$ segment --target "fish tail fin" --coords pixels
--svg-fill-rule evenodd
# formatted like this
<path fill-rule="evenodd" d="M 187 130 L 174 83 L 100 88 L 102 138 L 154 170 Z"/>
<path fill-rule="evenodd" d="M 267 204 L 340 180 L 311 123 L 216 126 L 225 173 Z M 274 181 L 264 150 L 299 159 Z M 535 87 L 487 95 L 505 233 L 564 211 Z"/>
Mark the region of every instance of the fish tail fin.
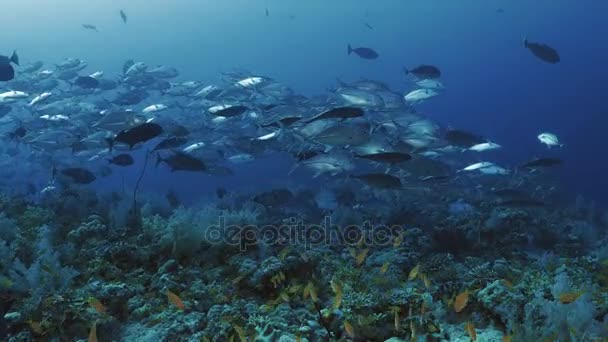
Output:
<path fill-rule="evenodd" d="M 109 151 L 112 152 L 114 143 L 114 140 L 111 138 L 107 138 L 105 139 L 109 146 Z"/>
<path fill-rule="evenodd" d="M 524 36 L 523 43 L 525 48 L 528 48 L 528 43 L 527 36 L 528 35 Z"/>
<path fill-rule="evenodd" d="M 19 66 L 19 57 L 16 50 L 14 50 L 10 59 L 11 62 Z"/>
<path fill-rule="evenodd" d="M 350 43 L 347 45 L 347 54 L 350 55 L 352 55 L 350 54 L 354 51 L 353 50 Z"/>

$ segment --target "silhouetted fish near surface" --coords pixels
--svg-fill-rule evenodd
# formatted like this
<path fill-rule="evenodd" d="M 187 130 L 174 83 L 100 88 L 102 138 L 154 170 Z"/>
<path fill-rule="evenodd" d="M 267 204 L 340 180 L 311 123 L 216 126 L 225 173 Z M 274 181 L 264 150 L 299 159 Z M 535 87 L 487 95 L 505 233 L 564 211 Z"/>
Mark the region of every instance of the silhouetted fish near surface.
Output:
<path fill-rule="evenodd" d="M 96 180 L 96 178 L 94 174 L 88 170 L 84 168 L 68 168 L 61 170 L 61 174 L 70 178 L 74 183 L 81 184 L 89 184 Z"/>
<path fill-rule="evenodd" d="M 96 26 L 89 24 L 82 24 L 82 27 L 88 30 L 92 30 L 98 32 L 98 30 Z"/>
<path fill-rule="evenodd" d="M 11 56 L 11 57 L 4 56 L 0 55 L 0 81 L 6 82 L 14 79 L 15 75 L 15 71 L 11 63 L 19 66 L 19 58 L 15 50 Z"/>
<path fill-rule="evenodd" d="M 121 154 L 107 160 L 109 163 L 114 165 L 123 166 L 129 166 L 133 164 L 134 160 L 132 156 L 128 154 Z"/>
<path fill-rule="evenodd" d="M 107 139 L 111 151 L 115 142 L 123 143 L 129 145 L 130 149 L 138 143 L 145 142 L 158 136 L 162 134 L 163 130 L 161 126 L 157 124 L 153 123 L 145 123 L 126 130 L 124 130 L 119 133 L 112 139 Z"/>
<path fill-rule="evenodd" d="M 96 78 L 89 76 L 80 76 L 75 80 L 74 84 L 84 89 L 94 89 L 99 87 L 100 83 Z"/>
<path fill-rule="evenodd" d="M 526 37 L 524 40 L 524 47 L 528 48 L 536 57 L 548 63 L 553 64 L 560 62 L 560 57 L 558 52 L 553 48 L 543 43 L 529 42 Z"/>
<path fill-rule="evenodd" d="M 128 20 L 128 18 L 125 12 L 123 11 L 125 10 L 120 10 L 119 13 L 121 18 L 123 22 L 124 23 L 126 24 Z"/>
<path fill-rule="evenodd" d="M 350 55 L 354 52 L 355 54 L 361 58 L 371 60 L 376 59 L 380 56 L 379 55 L 376 51 L 370 48 L 364 47 L 352 48 L 351 44 L 348 44 L 347 48 L 347 52 L 349 56 Z"/>
<path fill-rule="evenodd" d="M 269 9 L 267 8 L 265 8 L 265 16 L 268 17 L 269 17 L 270 13 L 269 14 Z"/>
<path fill-rule="evenodd" d="M 177 152 L 171 156 L 167 158 L 162 158 L 157 152 L 157 158 L 156 165 L 158 166 L 161 162 L 165 162 L 170 168 L 171 172 L 178 171 L 206 171 L 207 167 L 205 163 L 199 159 L 192 156 L 188 154 L 180 152 Z"/>
<path fill-rule="evenodd" d="M 441 72 L 439 68 L 435 66 L 423 64 L 416 67 L 412 69 L 403 68 L 406 75 L 410 74 L 420 79 L 436 79 L 441 77 Z"/>
<path fill-rule="evenodd" d="M 373 30 L 373 27 L 368 23 L 364 23 L 364 26 L 369 29 L 372 30 Z"/>

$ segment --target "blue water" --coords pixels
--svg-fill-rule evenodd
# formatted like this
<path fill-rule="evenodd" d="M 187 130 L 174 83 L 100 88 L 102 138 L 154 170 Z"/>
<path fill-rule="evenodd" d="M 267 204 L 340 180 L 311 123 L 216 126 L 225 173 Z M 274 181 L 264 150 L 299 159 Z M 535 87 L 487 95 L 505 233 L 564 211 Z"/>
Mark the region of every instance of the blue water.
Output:
<path fill-rule="evenodd" d="M 40 0 L 4 1 L 0 13 L 2 53 L 18 50 L 24 63 L 40 60 L 55 64 L 68 57 L 83 58 L 89 63 L 89 71 L 104 70 L 107 75 L 118 74 L 126 58 L 144 61 L 149 65 L 162 64 L 179 68 L 182 80 L 199 80 L 205 83 L 217 83 L 219 72 L 240 68 L 270 76 L 307 95 L 322 93 L 336 85 L 336 77 L 350 82 L 361 77 L 382 80 L 401 92 L 413 88 L 401 71 L 401 67 L 426 63 L 440 65 L 447 91 L 441 96 L 419 106 L 418 110 L 443 125 L 475 131 L 502 145 L 503 149 L 487 157 L 511 167 L 536 156 L 558 156 L 566 161 L 559 173 L 561 184 L 571 192 L 606 203 L 607 173 L 605 130 L 608 107 L 605 97 L 608 51 L 605 45 L 607 2 L 555 0 L 525 1 L 404 1 L 400 0 L 358 1 L 225 0 L 221 1 L 181 0 L 82 1 L 76 0 L 41 1 Z M 162 169 L 148 174 L 143 184 L 144 189 L 176 189 L 189 197 L 210 191 L 219 185 L 256 187 L 261 183 L 259 175 L 283 175 L 290 169 L 288 164 L 265 161 L 237 172 L 237 176 L 220 180 L 198 174 L 168 178 Z M 545 64 L 522 47 L 522 39 L 527 35 L 530 40 L 548 43 L 560 52 L 563 61 L 556 65 Z M 365 61 L 346 54 L 346 44 L 372 47 L 381 54 L 379 60 Z M 549 151 L 536 140 L 536 135 L 544 131 L 555 132 L 566 145 L 563 149 Z M 82 23 L 96 24 L 100 33 L 82 30 Z M 119 9 L 124 9 L 130 18 L 126 26 L 120 22 Z M 285 179 L 269 181 L 270 186 L 289 182 Z M 120 177 L 114 176 L 111 180 L 119 185 Z M 267 18 L 264 13 L 266 6 L 271 14 Z M 136 174 L 126 173 L 131 180 Z M 365 28 L 367 22 L 375 29 Z"/>

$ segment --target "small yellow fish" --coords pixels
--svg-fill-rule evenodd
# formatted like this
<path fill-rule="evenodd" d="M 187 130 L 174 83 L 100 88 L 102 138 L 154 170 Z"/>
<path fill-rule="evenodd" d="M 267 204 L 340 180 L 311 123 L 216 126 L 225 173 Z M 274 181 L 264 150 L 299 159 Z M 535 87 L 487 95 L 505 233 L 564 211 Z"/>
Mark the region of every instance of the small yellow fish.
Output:
<path fill-rule="evenodd" d="M 87 300 L 88 302 L 98 313 L 102 314 L 106 313 L 106 308 L 99 300 L 94 297 L 89 297 Z"/>
<path fill-rule="evenodd" d="M 349 338 L 354 339 L 355 337 L 355 332 L 354 328 L 351 323 L 347 322 L 349 321 L 344 321 L 344 328 L 346 333 Z"/>
<path fill-rule="evenodd" d="M 455 312 L 459 313 L 460 312 L 467 306 L 469 298 L 469 292 L 466 290 L 456 296 L 454 300 L 454 308 Z"/>
<path fill-rule="evenodd" d="M 393 243 L 393 247 L 396 248 L 400 247 L 403 241 L 403 233 L 399 233 L 395 239 L 394 239 Z"/>
<path fill-rule="evenodd" d="M 244 280 L 244 276 L 242 275 L 238 276 L 232 281 L 233 286 L 234 285 L 235 285 L 239 283 L 243 278 Z"/>
<path fill-rule="evenodd" d="M 469 335 L 472 341 L 475 342 L 477 337 L 475 328 L 473 323 L 469 321 L 465 325 L 465 330 Z"/>
<path fill-rule="evenodd" d="M 365 240 L 365 236 L 363 234 L 357 243 L 356 246 L 360 248 L 361 247 L 364 245 Z"/>
<path fill-rule="evenodd" d="M 431 284 L 431 283 L 427 275 L 425 274 L 422 275 L 422 279 L 424 283 L 424 284 L 427 289 L 430 288 Z"/>
<path fill-rule="evenodd" d="M 507 287 L 508 289 L 512 289 L 513 287 L 513 283 L 510 281 L 506 279 L 502 279 L 502 281 L 503 285 Z"/>
<path fill-rule="evenodd" d="M 356 257 L 356 264 L 357 266 L 361 266 L 365 260 L 368 254 L 369 250 L 370 249 L 363 249 Z"/>
<path fill-rule="evenodd" d="M 44 328 L 43 330 L 41 322 L 29 320 L 28 322 L 32 331 L 38 335 L 44 335 L 45 333 Z"/>
<path fill-rule="evenodd" d="M 178 309 L 183 311 L 185 308 L 185 306 L 183 302 L 178 295 L 174 293 L 169 290 L 167 290 L 166 293 L 168 298 L 170 302 L 174 304 Z"/>
<path fill-rule="evenodd" d="M 280 252 L 278 256 L 279 260 L 283 261 L 287 256 L 291 250 L 289 249 L 291 248 L 287 247 Z"/>
<path fill-rule="evenodd" d="M 380 273 L 382 273 L 382 274 L 386 273 L 389 267 L 390 263 L 388 261 L 386 262 L 382 265 L 380 269 Z"/>
<path fill-rule="evenodd" d="M 560 294 L 559 299 L 559 301 L 563 304 L 568 304 L 572 303 L 577 300 L 580 296 L 584 294 L 584 291 L 580 291 L 576 292 L 569 292 Z"/>
<path fill-rule="evenodd" d="M 88 342 L 96 342 L 99 340 L 97 339 L 96 326 L 97 322 L 94 322 L 90 330 L 90 332 L 88 338 Z"/>
<path fill-rule="evenodd" d="M 241 342 L 247 342 L 247 337 L 245 331 L 241 326 L 237 325 L 233 325 L 233 328 L 236 332 Z"/>
<path fill-rule="evenodd" d="M 512 336 L 510 335 L 504 335 L 502 338 L 502 342 L 511 342 L 512 340 Z"/>
<path fill-rule="evenodd" d="M 391 310 L 394 314 L 394 327 L 397 332 L 399 332 L 401 328 L 400 323 L 400 318 L 399 314 L 401 310 L 399 307 L 391 307 Z"/>
<path fill-rule="evenodd" d="M 340 307 L 343 295 L 342 289 L 342 285 L 337 281 L 336 280 L 332 280 L 330 285 L 335 295 L 333 307 L 335 311 L 336 310 Z"/>
<path fill-rule="evenodd" d="M 419 273 L 420 269 L 420 264 L 417 264 L 410 272 L 408 278 L 408 280 L 415 280 L 417 277 Z"/>
<path fill-rule="evenodd" d="M 306 299 L 309 297 L 314 301 L 312 302 L 317 302 L 318 298 L 317 290 L 312 282 L 310 282 L 304 287 L 303 292 L 303 298 Z"/>
<path fill-rule="evenodd" d="M 2 276 L 0 276 L 0 288 L 7 289 L 11 288 L 13 285 L 13 280 L 12 282 L 9 278 Z"/>

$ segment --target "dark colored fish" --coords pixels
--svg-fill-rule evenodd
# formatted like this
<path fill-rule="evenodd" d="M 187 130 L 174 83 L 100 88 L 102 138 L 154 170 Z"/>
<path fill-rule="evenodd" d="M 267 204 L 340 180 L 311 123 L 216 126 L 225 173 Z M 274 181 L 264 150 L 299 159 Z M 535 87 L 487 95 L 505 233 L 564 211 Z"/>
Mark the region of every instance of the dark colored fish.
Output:
<path fill-rule="evenodd" d="M 133 164 L 134 160 L 132 156 L 128 154 L 121 154 L 107 160 L 111 164 L 112 164 L 120 166 L 129 166 Z"/>
<path fill-rule="evenodd" d="M 108 139 L 109 146 L 111 151 L 115 142 L 123 143 L 129 145 L 130 149 L 138 143 L 145 142 L 158 136 L 162 134 L 163 130 L 161 126 L 157 124 L 153 123 L 145 123 L 126 130 L 124 130 L 119 133 L 112 139 Z"/>
<path fill-rule="evenodd" d="M 5 82 L 14 79 L 15 75 L 15 71 L 11 63 L 19 65 L 19 58 L 15 50 L 11 57 L 4 56 L 0 55 L 0 81 Z"/>
<path fill-rule="evenodd" d="M 231 106 L 213 113 L 213 114 L 217 116 L 228 117 L 232 117 L 241 115 L 250 109 L 248 107 L 241 105 L 234 105 L 236 106 Z"/>
<path fill-rule="evenodd" d="M 541 43 L 529 42 L 526 37 L 524 40 L 524 47 L 528 48 L 536 57 L 548 63 L 553 64 L 560 62 L 560 58 L 559 54 L 555 49 L 551 47 L 546 44 Z"/>
<path fill-rule="evenodd" d="M 0 55 L 0 65 L 12 64 L 19 65 L 19 56 L 18 56 L 16 51 L 14 51 L 11 56 L 11 57 Z"/>
<path fill-rule="evenodd" d="M 98 88 L 100 84 L 98 80 L 90 76 L 80 76 L 76 79 L 74 84 L 84 89 L 93 89 Z"/>
<path fill-rule="evenodd" d="M 125 12 L 123 11 L 125 10 L 120 10 L 120 16 L 123 22 L 126 24 L 128 20 L 128 18 Z"/>
<path fill-rule="evenodd" d="M 94 174 L 88 170 L 84 168 L 69 168 L 61 170 L 61 173 L 65 176 L 71 178 L 74 183 L 81 184 L 89 184 L 96 180 L 96 178 Z"/>
<path fill-rule="evenodd" d="M 267 8 L 265 8 L 265 16 L 268 17 L 269 17 L 270 13 L 269 14 L 269 9 Z"/>
<path fill-rule="evenodd" d="M 13 80 L 15 76 L 15 72 L 13 67 L 9 64 L 1 64 L 0 67 L 0 81 L 4 82 L 8 81 Z"/>
<path fill-rule="evenodd" d="M 86 29 L 91 30 L 98 32 L 98 28 L 97 30 L 96 26 L 89 24 L 82 24 L 82 27 Z"/>
<path fill-rule="evenodd" d="M 355 155 L 359 158 L 371 160 L 376 162 L 394 164 L 400 163 L 411 160 L 412 158 L 410 154 L 398 152 L 379 152 L 375 153 L 360 155 Z"/>
<path fill-rule="evenodd" d="M 14 131 L 9 133 L 9 138 L 13 140 L 22 138 L 27 134 L 27 130 L 23 127 L 19 127 L 14 130 Z"/>
<path fill-rule="evenodd" d="M 465 131 L 459 130 L 455 130 L 453 129 L 446 132 L 445 138 L 450 144 L 461 147 L 468 148 L 483 143 L 487 142 L 487 140 L 480 137 L 474 134 Z"/>
<path fill-rule="evenodd" d="M 161 150 L 176 148 L 181 146 L 187 143 L 188 139 L 184 137 L 177 137 L 173 136 L 175 137 L 170 137 L 165 139 L 161 141 L 156 145 L 152 151 L 156 151 Z"/>
<path fill-rule="evenodd" d="M 426 65 L 422 64 L 412 69 L 408 69 L 404 67 L 404 71 L 406 75 L 411 74 L 418 78 L 423 79 L 436 79 L 441 77 L 441 71 L 436 66 L 430 65 Z"/>
<path fill-rule="evenodd" d="M 368 185 L 375 188 L 384 189 L 392 189 L 401 188 L 402 184 L 400 179 L 394 176 L 382 173 L 370 173 L 366 174 L 354 176 L 352 177 L 358 179 L 364 182 Z"/>
<path fill-rule="evenodd" d="M 372 30 L 373 30 L 373 27 L 368 23 L 364 23 L 364 26 L 369 29 Z"/>
<path fill-rule="evenodd" d="M 157 153 L 157 158 L 156 165 L 158 166 L 161 162 L 165 162 L 170 168 L 171 172 L 178 171 L 206 171 L 207 167 L 204 162 L 188 154 L 180 152 L 176 152 L 176 153 L 169 157 L 164 159 Z"/>
<path fill-rule="evenodd" d="M 338 107 L 321 113 L 304 122 L 309 123 L 319 120 L 327 119 L 332 118 L 341 118 L 343 119 L 360 117 L 364 115 L 363 109 L 355 107 Z"/>
<path fill-rule="evenodd" d="M 361 58 L 366 59 L 373 60 L 371 59 L 376 59 L 380 56 L 379 55 L 376 51 L 370 48 L 362 47 L 354 48 L 354 50 L 350 44 L 348 44 L 347 48 L 347 52 L 349 56 L 350 55 L 354 52 L 355 54 Z"/>
<path fill-rule="evenodd" d="M 181 205 L 181 202 L 178 197 L 173 190 L 168 190 L 168 191 L 165 197 L 166 197 L 168 204 L 169 202 L 170 207 L 175 209 L 176 208 L 180 205 Z"/>
<path fill-rule="evenodd" d="M 533 160 L 522 165 L 520 166 L 523 168 L 548 167 L 551 167 L 560 165 L 564 162 L 560 159 L 556 158 L 539 158 L 534 160 Z"/>

